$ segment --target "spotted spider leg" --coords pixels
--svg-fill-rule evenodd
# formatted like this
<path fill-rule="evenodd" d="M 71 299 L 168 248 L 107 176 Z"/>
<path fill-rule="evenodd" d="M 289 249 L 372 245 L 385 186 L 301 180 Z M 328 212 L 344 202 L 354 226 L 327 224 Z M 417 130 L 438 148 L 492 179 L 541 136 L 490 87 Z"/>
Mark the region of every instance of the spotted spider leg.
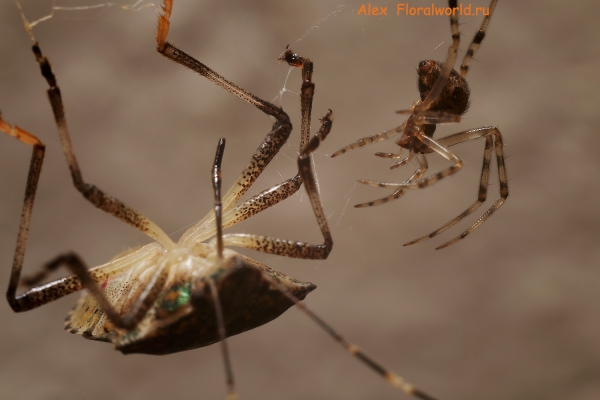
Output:
<path fill-rule="evenodd" d="M 24 257 L 31 217 L 37 186 L 41 172 L 45 151 L 45 145 L 38 138 L 17 126 L 13 126 L 5 121 L 0 117 L 0 131 L 14 137 L 18 140 L 33 147 L 26 187 L 26 191 L 22 211 L 16 246 L 8 289 L 6 295 L 11 307 L 15 308 L 17 304 L 14 300 L 19 283 Z"/>
<path fill-rule="evenodd" d="M 322 319 L 296 298 L 284 287 L 278 282 L 271 277 L 267 277 L 277 289 L 283 293 L 291 300 L 309 317 L 314 321 L 332 337 L 337 342 L 341 345 L 352 355 L 356 357 L 394 386 L 400 389 L 406 393 L 417 398 L 425 400 L 435 400 L 435 398 L 412 385 L 393 372 L 386 369 L 370 357 L 355 345 L 349 342 Z M 304 180 L 305 186 L 322 231 L 323 231 L 323 225 L 328 225 L 320 202 L 317 185 L 312 168 L 312 162 L 311 155 L 317 148 L 322 140 L 324 140 L 328 132 L 324 130 L 322 123 L 322 127 L 318 134 L 314 136 L 298 157 L 298 166 Z"/>

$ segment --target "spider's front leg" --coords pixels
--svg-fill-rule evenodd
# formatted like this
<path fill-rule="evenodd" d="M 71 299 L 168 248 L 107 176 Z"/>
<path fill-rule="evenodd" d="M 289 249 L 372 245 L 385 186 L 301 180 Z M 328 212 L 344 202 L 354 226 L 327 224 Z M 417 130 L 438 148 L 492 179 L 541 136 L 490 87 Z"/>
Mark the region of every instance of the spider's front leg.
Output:
<path fill-rule="evenodd" d="M 357 208 L 363 208 L 380 205 L 397 199 L 403 196 L 407 189 L 401 187 L 397 189 L 391 194 L 385 197 L 375 200 L 363 203 L 356 204 L 354 207 Z M 404 182 L 405 184 L 409 184 L 420 179 L 424 175 L 428 168 L 427 160 L 425 156 L 421 154 L 417 154 L 416 156 L 419 162 L 419 168 L 415 171 L 411 177 Z"/>
<path fill-rule="evenodd" d="M 364 137 L 338 150 L 331 155 L 331 159 L 341 155 L 356 149 L 364 147 L 376 142 L 384 141 L 399 134 L 403 133 L 406 123 L 405 121 L 403 124 L 395 128 L 390 129 L 381 133 L 372 136 Z"/>
<path fill-rule="evenodd" d="M 453 152 L 435 140 L 419 132 L 416 137 L 431 150 L 437 153 L 452 163 L 451 166 L 430 176 L 412 181 L 410 180 L 403 183 L 383 182 L 377 182 L 366 180 L 359 180 L 358 182 L 371 186 L 389 188 L 398 188 L 403 190 L 412 189 L 421 189 L 432 185 L 446 177 L 455 174 L 461 169 L 463 164 L 461 159 Z"/>

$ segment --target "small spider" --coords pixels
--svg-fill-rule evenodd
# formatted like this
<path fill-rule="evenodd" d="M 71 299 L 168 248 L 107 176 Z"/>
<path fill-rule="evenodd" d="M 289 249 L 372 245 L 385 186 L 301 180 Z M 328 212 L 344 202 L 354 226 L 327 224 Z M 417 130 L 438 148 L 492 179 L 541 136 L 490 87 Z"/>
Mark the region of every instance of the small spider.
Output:
<path fill-rule="evenodd" d="M 44 265 L 35 275 L 20 279 L 34 200 L 46 147 L 36 136 L 0 118 L 0 130 L 33 147 L 22 214 L 9 284 L 6 297 L 13 310 L 19 312 L 33 309 L 83 289 L 88 290 L 67 317 L 65 328 L 88 339 L 113 343 L 121 353 L 168 354 L 197 348 L 220 342 L 224 361 L 229 400 L 237 398 L 226 338 L 260 326 L 278 317 L 295 304 L 348 351 L 397 388 L 420 399 L 434 399 L 382 366 L 345 339 L 300 301 L 317 286 L 296 280 L 225 247 L 237 246 L 277 255 L 306 259 L 327 259 L 333 244 L 312 168 L 312 154 L 332 129 L 333 117 L 331 109 L 322 119 L 318 133 L 310 139 L 311 111 L 315 85 L 312 81 L 313 63 L 286 49 L 279 59 L 302 69 L 301 106 L 302 120 L 298 172 L 295 176 L 258 194 L 235 206 L 287 141 L 292 129 L 288 115 L 280 108 L 242 89 L 167 41 L 173 0 L 165 0 L 156 35 L 158 51 L 166 57 L 202 75 L 276 119 L 273 126 L 237 180 L 221 199 L 221 169 L 225 140 L 220 138 L 212 170 L 214 210 L 185 232 L 176 243 L 145 216 L 91 184 L 84 181 L 74 153 L 67 127 L 62 96 L 48 58 L 44 56 L 24 16 L 25 26 L 33 42 L 33 52 L 49 87 L 47 91 L 68 166 L 76 189 L 94 206 L 131 225 L 152 238 L 156 242 L 129 250 L 103 265 L 89 269 L 77 254 L 70 252 L 60 255 Z M 325 242 L 318 245 L 250 234 L 223 234 L 223 230 L 273 206 L 296 192 L 303 182 Z M 50 273 L 63 265 L 75 275 L 38 286 Z M 29 288 L 24 294 L 16 295 L 19 284 Z"/>
<path fill-rule="evenodd" d="M 459 171 L 462 167 L 462 160 L 448 148 L 473 139 L 485 138 L 485 150 L 477 200 L 461 214 L 438 229 L 429 234 L 407 243 L 405 245 L 415 244 L 436 236 L 454 225 L 481 206 L 486 199 L 489 180 L 490 165 L 492 149 L 496 151 L 500 190 L 500 197 L 476 222 L 460 235 L 436 248 L 441 249 L 459 241 L 476 229 L 493 213 L 501 206 L 508 196 L 508 185 L 503 153 L 503 140 L 500 132 L 496 127 L 487 126 L 456 133 L 437 140 L 432 138 L 438 124 L 460 122 L 461 115 L 465 114 L 469 107 L 470 90 L 465 78 L 469 69 L 469 64 L 484 38 L 497 0 L 492 0 L 487 13 L 464 58 L 459 73 L 454 68 L 460 41 L 457 12 L 450 13 L 452 40 L 446 60 L 442 63 L 430 60 L 421 61 L 417 69 L 420 100 L 415 102 L 409 110 L 401 110 L 396 113 L 409 115 L 402 125 L 373 136 L 363 138 L 335 152 L 331 157 L 335 157 L 355 149 L 402 134 L 396 143 L 402 148 L 396 153 L 376 153 L 376 156 L 401 160 L 391 166 L 391 169 L 401 167 L 416 157 L 419 167 L 409 179 L 402 183 L 375 182 L 366 180 L 358 181 L 371 186 L 397 188 L 393 193 L 388 196 L 372 201 L 355 205 L 356 209 L 383 204 L 399 198 L 409 189 L 418 189 L 430 186 L 442 179 Z M 454 164 L 433 175 L 423 178 L 428 166 L 426 155 L 433 152 L 437 153 Z M 449 0 L 449 7 L 457 11 L 457 0 Z M 409 150 L 408 156 L 402 159 L 404 148 Z"/>

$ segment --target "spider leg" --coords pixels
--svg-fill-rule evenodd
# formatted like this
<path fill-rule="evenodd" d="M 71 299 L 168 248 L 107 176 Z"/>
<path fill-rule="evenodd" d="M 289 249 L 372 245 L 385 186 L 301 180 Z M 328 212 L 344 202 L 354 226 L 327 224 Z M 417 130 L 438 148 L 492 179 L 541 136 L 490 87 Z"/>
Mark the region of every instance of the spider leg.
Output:
<path fill-rule="evenodd" d="M 375 182 L 374 181 L 360 180 L 358 182 L 372 186 L 383 187 L 398 187 L 406 189 L 421 189 L 432 185 L 442 179 L 459 171 L 462 167 L 462 162 L 458 156 L 457 156 L 445 146 L 444 146 L 420 132 L 416 136 L 416 137 L 434 151 L 453 163 L 451 166 L 437 173 L 426 178 L 423 178 L 413 182 L 407 183 Z"/>
<path fill-rule="evenodd" d="M 299 173 L 306 183 L 306 187 L 317 219 L 325 237 L 325 249 L 326 253 L 318 258 L 326 258 L 332 246 L 332 240 L 321 205 L 312 170 L 312 160 L 310 155 L 318 146 L 321 140 L 325 139 L 331 128 L 331 110 L 322 121 L 321 131 L 302 150 L 298 159 Z M 224 243 L 222 221 L 221 182 L 221 165 L 225 144 L 225 140 L 221 138 L 218 145 L 213 168 L 214 211 L 216 226 L 217 253 L 219 262 L 223 262 L 223 251 Z M 234 386 L 234 378 L 226 340 L 227 336 L 223 314 L 216 285 L 212 279 L 208 277 L 208 283 L 215 308 L 218 330 L 224 362 L 228 392 L 228 399 L 237 399 L 237 393 Z M 291 294 L 284 286 L 277 282 L 277 289 L 297 304 L 300 300 Z M 264 276 L 272 282 L 267 273 L 255 262 L 246 258 L 246 262 L 257 266 Z M 273 239 L 254 236 L 251 239 L 260 241 L 264 245 Z M 198 297 L 202 294 L 198 292 L 193 295 Z M 242 235 L 228 235 L 228 238 L 235 236 L 244 236 Z"/>
<path fill-rule="evenodd" d="M 119 200 L 105 193 L 97 187 L 84 181 L 71 142 L 67 126 L 61 92 L 49 61 L 42 53 L 38 43 L 31 32 L 31 28 L 24 15 L 22 14 L 25 27 L 33 42 L 32 50 L 40 67 L 42 75 L 46 80 L 49 86 L 47 91 L 66 160 L 70 170 L 74 186 L 85 198 L 96 207 L 112 215 L 136 228 L 152 238 L 167 248 L 173 248 L 176 244 L 155 224 L 142 214 L 128 206 Z"/>
<path fill-rule="evenodd" d="M 405 158 L 394 164 L 390 167 L 391 170 L 396 169 L 404 165 L 409 162 L 414 158 L 415 152 L 413 148 L 412 143 L 409 150 L 409 155 Z"/>
<path fill-rule="evenodd" d="M 422 112 L 429 109 L 432 103 L 438 98 L 442 91 L 454 66 L 457 57 L 457 53 L 460 43 L 460 33 L 458 27 L 458 17 L 456 12 L 452 12 L 450 16 L 450 20 L 452 39 L 452 43 L 449 48 L 447 57 L 443 65 L 443 69 L 429 93 L 422 102 L 419 103 L 415 108 L 415 113 L 417 116 Z M 453 9 L 457 7 L 457 0 L 449 0 L 449 7 Z"/>
<path fill-rule="evenodd" d="M 279 202 L 295 193 L 302 184 L 302 179 L 299 173 L 280 184 L 276 185 L 264 192 L 262 196 L 256 196 L 239 206 L 233 211 L 233 207 L 254 181 L 247 178 L 256 170 L 252 161 L 262 156 L 263 148 L 268 144 L 269 134 L 255 153 L 251 162 L 232 186 L 224 197 L 225 210 L 249 217 Z M 314 68 L 311 60 L 293 53 L 288 46 L 284 52 L 279 58 L 280 61 L 285 61 L 291 66 L 301 68 L 302 81 L 301 90 L 301 130 L 299 152 L 309 143 L 312 108 L 315 86 L 312 77 Z M 269 159 L 262 163 L 261 167 L 257 172 L 256 178 L 261 174 L 271 160 L 279 151 L 286 141 L 282 141 L 278 147 L 272 148 L 273 152 Z M 292 128 L 286 113 L 279 109 L 285 116 L 291 129 L 287 134 L 288 138 Z M 231 225 L 241 221 L 235 218 Z M 243 187 L 243 192 L 237 189 Z M 254 212 L 248 212 L 251 208 Z"/>
<path fill-rule="evenodd" d="M 387 153 L 379 152 L 375 153 L 375 156 L 383 158 L 394 159 L 396 159 L 401 158 L 403 151 L 404 153 L 404 148 L 400 148 L 400 150 L 396 153 Z"/>
<path fill-rule="evenodd" d="M 390 195 L 376 200 L 364 203 L 357 204 L 353 207 L 358 208 L 364 208 L 379 205 L 395 200 L 399 198 L 406 192 L 406 188 L 399 188 Z M 408 179 L 403 184 L 409 184 L 421 178 L 424 174 L 428 168 L 428 164 L 425 156 L 421 154 L 417 154 L 417 158 L 419 161 L 420 166 L 418 170 Z M 371 182 L 365 181 L 358 181 L 362 183 L 368 184 Z M 377 183 L 373 182 L 376 186 L 380 185 Z"/>
<path fill-rule="evenodd" d="M 385 153 L 381 152 L 375 153 L 375 157 L 376 156 L 383 158 L 394 159 L 398 159 L 402 157 L 402 153 L 403 153 L 405 149 L 404 148 L 400 148 L 400 150 L 396 153 Z M 412 149 L 412 145 L 409 151 L 409 155 L 403 159 L 397 162 L 390 167 L 390 169 L 395 169 L 409 162 L 413 159 L 415 153 Z"/>
<path fill-rule="evenodd" d="M 333 158 L 358 148 L 364 147 L 370 144 L 386 140 L 403 132 L 406 125 L 406 120 L 403 124 L 397 127 L 372 136 L 362 138 L 355 142 L 346 146 L 343 148 L 335 152 L 330 157 Z"/>
<path fill-rule="evenodd" d="M 460 115 L 442 111 L 426 110 L 417 115 L 414 119 L 416 125 L 431 124 L 459 123 L 461 119 Z"/>
<path fill-rule="evenodd" d="M 487 29 L 497 2 L 497 0 L 492 0 L 488 8 L 488 13 L 484 19 L 480 28 L 475 35 L 473 40 L 463 60 L 461 65 L 461 69 L 460 73 L 462 78 L 465 78 L 468 72 L 469 68 L 469 64 L 485 37 Z"/>
<path fill-rule="evenodd" d="M 465 231 L 457 237 L 445 243 L 436 249 L 440 249 L 448 246 L 462 239 L 475 230 L 501 206 L 509 195 L 508 182 L 504 160 L 503 149 L 503 141 L 500 131 L 494 127 L 485 127 L 458 133 L 439 140 L 442 145 L 452 146 L 467 141 L 485 137 L 486 141 L 481 175 L 477 200 L 468 208 L 458 216 L 444 225 L 440 228 L 429 234 L 405 244 L 410 245 L 424 241 L 435 236 L 451 227 L 479 208 L 486 199 L 489 182 L 489 174 L 492 149 L 496 151 L 500 189 L 500 198 L 472 225 Z"/>
<path fill-rule="evenodd" d="M 462 162 L 458 156 L 456 155 L 446 147 L 440 144 L 435 140 L 426 136 L 419 131 L 417 138 L 431 149 L 453 163 L 451 166 L 437 173 L 426 178 L 420 179 L 415 182 L 403 186 L 408 189 L 424 188 L 432 185 L 442 179 L 459 171 L 462 167 Z"/>
<path fill-rule="evenodd" d="M 17 297 L 16 292 L 20 280 L 34 200 L 44 155 L 44 146 L 37 138 L 18 127 L 12 127 L 0 118 L 0 129 L 26 143 L 34 146 L 29 173 L 21 220 L 9 285 L 6 295 L 9 303 L 15 312 L 20 312 L 35 308 L 86 287 L 96 296 L 99 303 L 107 307 L 107 315 L 116 326 L 125 327 L 137 324 L 139 312 L 146 304 L 135 305 L 125 318 L 121 318 L 99 289 L 94 277 L 76 254 L 71 253 L 60 256 L 45 265 L 40 272 L 32 278 L 24 280 L 26 285 L 36 284 L 50 272 L 64 265 L 76 273 L 76 276 L 67 277 L 40 287 L 34 288 Z M 69 166 L 74 184 L 87 200 L 97 207 L 132 225 L 153 238 L 166 248 L 175 245 L 162 230 L 145 217 L 118 200 L 105 194 L 95 186 L 84 182 L 69 138 L 60 89 L 48 60 L 43 54 L 31 31 L 31 27 L 21 11 L 25 27 L 34 43 L 32 49 L 41 69 L 41 73 L 49 84 L 48 94 L 61 140 L 65 157 Z"/>
<path fill-rule="evenodd" d="M 257 267 L 276 290 L 280 292 L 292 302 L 306 315 L 318 325 L 350 354 L 356 358 L 382 377 L 393 386 L 416 398 L 424 400 L 436 400 L 434 397 L 424 392 L 406 381 L 394 372 L 386 368 L 368 355 L 356 345 L 348 341 L 330 325 L 308 307 L 299 299 L 295 296 L 283 285 L 265 271 L 271 269 L 266 266 L 246 257 L 243 257 L 244 261 Z"/>
<path fill-rule="evenodd" d="M 316 245 L 256 235 L 240 234 L 231 234 L 223 236 L 226 245 L 243 247 L 267 253 L 287 256 L 295 258 L 312 259 L 326 259 L 333 245 L 333 241 L 322 206 L 312 166 L 312 154 L 329 133 L 333 122 L 331 109 L 321 121 L 321 126 L 319 131 L 301 151 L 298 157 L 298 167 L 320 229 L 324 238 L 324 244 Z"/>

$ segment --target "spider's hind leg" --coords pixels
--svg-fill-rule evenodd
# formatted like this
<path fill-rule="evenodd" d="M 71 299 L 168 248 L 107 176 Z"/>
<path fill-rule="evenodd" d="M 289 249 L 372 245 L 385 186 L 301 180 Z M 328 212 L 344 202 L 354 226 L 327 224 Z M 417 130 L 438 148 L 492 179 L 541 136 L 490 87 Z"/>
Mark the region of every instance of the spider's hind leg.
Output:
<path fill-rule="evenodd" d="M 467 141 L 483 138 L 486 140 L 485 145 L 483 162 L 477 200 L 467 209 L 455 218 L 429 234 L 409 242 L 405 246 L 421 242 L 436 236 L 448 229 L 476 210 L 486 200 L 489 183 L 489 175 L 492 149 L 496 150 L 498 173 L 500 187 L 500 198 L 472 225 L 460 235 L 435 249 L 440 249 L 448 246 L 462 239 L 472 232 L 477 228 L 497 210 L 504 202 L 508 196 L 508 182 L 504 160 L 502 135 L 496 127 L 483 127 L 451 135 L 440 140 L 440 144 L 449 147 Z"/>

